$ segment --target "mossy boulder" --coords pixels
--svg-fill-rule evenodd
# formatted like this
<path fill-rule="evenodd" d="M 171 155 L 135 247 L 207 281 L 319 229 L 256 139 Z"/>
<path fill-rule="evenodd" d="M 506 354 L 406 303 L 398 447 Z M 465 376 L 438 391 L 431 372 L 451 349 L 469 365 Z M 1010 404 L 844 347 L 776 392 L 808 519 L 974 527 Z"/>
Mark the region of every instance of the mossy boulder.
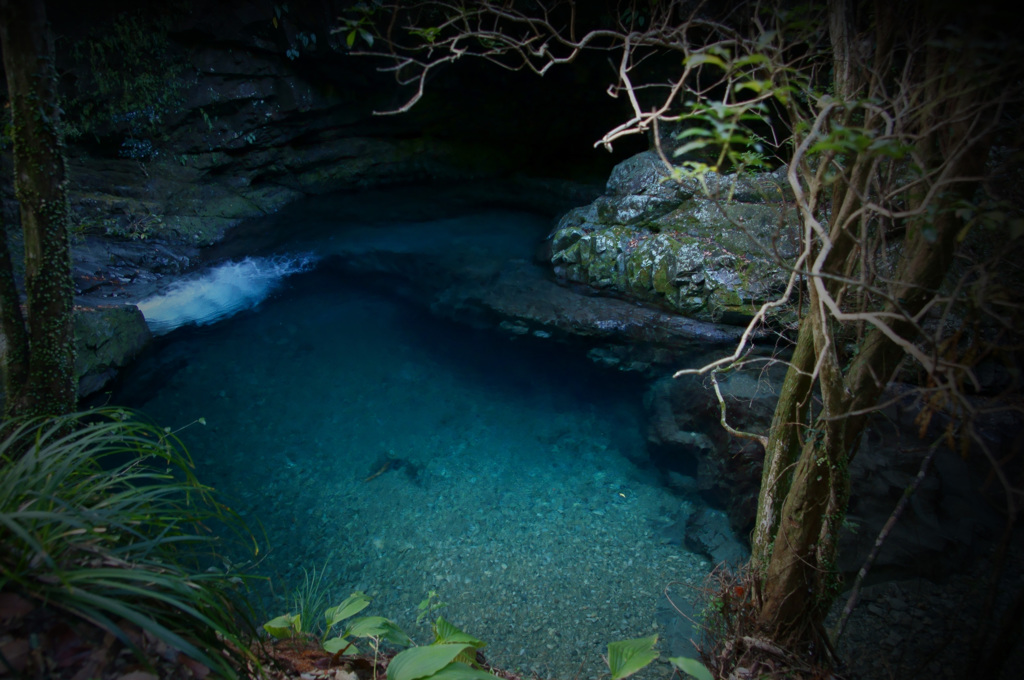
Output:
<path fill-rule="evenodd" d="M 788 264 L 797 254 L 796 215 L 788 200 L 791 196 L 783 168 L 771 173 L 747 173 L 741 176 L 710 173 L 703 184 L 697 179 L 673 180 L 657 154 L 646 151 L 622 162 L 613 170 L 604 194 L 588 206 L 573 209 L 563 216 L 552 235 L 552 262 L 559 278 L 597 288 L 612 294 L 652 303 L 687 316 L 710 322 L 745 323 L 761 303 L 781 293 L 788 279 Z"/>
<path fill-rule="evenodd" d="M 127 365 L 152 338 L 141 311 L 134 305 L 117 306 L 82 308 L 76 309 L 74 315 L 76 346 L 76 371 L 79 381 L 78 392 L 80 398 L 99 391 L 114 377 L 119 369 Z"/>

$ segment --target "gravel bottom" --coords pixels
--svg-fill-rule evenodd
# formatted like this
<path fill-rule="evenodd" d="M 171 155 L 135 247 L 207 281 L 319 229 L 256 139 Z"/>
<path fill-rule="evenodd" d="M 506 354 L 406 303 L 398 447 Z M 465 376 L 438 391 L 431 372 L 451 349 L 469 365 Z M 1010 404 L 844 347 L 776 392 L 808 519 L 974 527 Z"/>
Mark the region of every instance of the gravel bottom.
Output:
<path fill-rule="evenodd" d="M 545 677 L 592 678 L 607 672 L 602 659 L 608 642 L 660 633 L 662 657 L 689 653 L 690 624 L 681 624 L 663 594 L 669 582 L 698 586 L 712 565 L 657 531 L 697 509 L 699 501 L 662 486 L 646 461 L 643 385 L 621 374 L 594 366 L 580 352 L 533 338 L 509 339 L 436 321 L 405 307 L 304 274 L 307 283 L 251 312 L 205 329 L 179 331 L 165 339 L 159 352 L 128 377 L 145 411 L 160 423 L 176 427 L 203 417 L 208 425 L 191 425 L 179 433 L 197 461 L 197 473 L 250 522 L 262 524 L 268 537 L 257 572 L 272 578 L 268 616 L 288 609 L 288 592 L 302 584 L 305 570 L 323 569 L 334 600 L 360 589 L 375 597 L 366 613 L 391 617 L 421 643 L 430 641 L 426 625 L 415 626 L 416 605 L 433 589 L 446 604 L 442 615 L 489 644 L 484 653 L 494 665 Z M 661 660 L 639 677 L 667 677 L 671 669 Z"/>

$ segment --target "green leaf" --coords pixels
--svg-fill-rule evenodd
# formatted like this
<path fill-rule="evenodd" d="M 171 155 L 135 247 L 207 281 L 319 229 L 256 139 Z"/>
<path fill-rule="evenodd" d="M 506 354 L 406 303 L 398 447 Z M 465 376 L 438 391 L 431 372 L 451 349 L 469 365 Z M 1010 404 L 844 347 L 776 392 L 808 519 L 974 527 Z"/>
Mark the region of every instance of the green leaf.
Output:
<path fill-rule="evenodd" d="M 747 89 L 751 90 L 757 94 L 759 94 L 771 86 L 771 81 L 765 80 L 750 80 L 739 84 L 736 88 L 737 92 Z"/>
<path fill-rule="evenodd" d="M 288 614 L 287 615 L 279 616 L 263 624 L 263 628 L 272 636 L 277 639 L 285 639 L 293 636 L 294 632 L 298 630 L 300 616 Z"/>
<path fill-rule="evenodd" d="M 753 64 L 760 64 L 769 63 L 768 57 L 762 54 L 751 54 L 737 59 L 734 63 L 734 67 L 740 67 Z"/>
<path fill-rule="evenodd" d="M 412 641 L 407 634 L 391 621 L 383 617 L 375 616 L 355 618 L 350 623 L 343 636 L 366 637 L 378 637 L 401 646 L 412 646 Z"/>
<path fill-rule="evenodd" d="M 359 29 L 359 33 L 362 38 L 366 41 L 368 45 L 372 47 L 374 42 L 374 37 L 370 32 L 365 29 Z"/>
<path fill-rule="evenodd" d="M 436 27 L 430 27 L 426 28 L 419 28 L 410 30 L 410 34 L 418 36 L 430 43 L 434 43 L 440 32 L 440 28 Z"/>
<path fill-rule="evenodd" d="M 720 58 L 711 54 L 705 53 L 696 53 L 687 58 L 684 62 L 684 65 L 693 66 L 704 64 L 711 64 L 727 70 L 726 63 Z"/>
<path fill-rule="evenodd" d="M 692 151 L 705 148 L 714 144 L 714 142 L 707 140 L 694 140 L 674 150 L 673 155 L 678 156 L 683 155 Z"/>
<path fill-rule="evenodd" d="M 470 645 L 476 649 L 481 649 L 486 646 L 486 643 L 466 633 L 440 616 L 439 616 L 434 627 L 436 636 L 435 644 L 466 644 Z"/>
<path fill-rule="evenodd" d="M 431 680 L 495 680 L 496 676 L 483 670 L 473 668 L 466 664 L 458 662 L 453 662 L 436 673 L 431 676 Z"/>
<path fill-rule="evenodd" d="M 807 152 L 808 155 L 812 155 L 817 154 L 823 151 L 830 151 L 840 153 L 848 149 L 848 145 L 830 139 L 826 139 L 816 143 L 809 148 Z"/>
<path fill-rule="evenodd" d="M 688 137 L 694 136 L 707 137 L 711 137 L 711 133 L 703 128 L 695 127 L 691 127 L 679 132 L 676 136 L 676 138 L 681 140 Z"/>
<path fill-rule="evenodd" d="M 354 615 L 370 604 L 370 598 L 361 591 L 356 591 L 340 604 L 334 607 L 328 608 L 325 612 L 325 618 L 329 629 L 341 621 Z"/>
<path fill-rule="evenodd" d="M 346 43 L 347 47 L 351 49 L 353 46 L 357 36 L 357 30 L 352 30 L 347 34 L 346 39 Z"/>
<path fill-rule="evenodd" d="M 387 670 L 387 680 L 416 680 L 433 675 L 450 664 L 456 657 L 468 650 L 472 649 L 472 645 L 458 644 L 437 644 L 424 647 L 416 647 L 404 650 L 395 656 L 389 664 Z"/>
<path fill-rule="evenodd" d="M 611 680 L 620 680 L 637 672 L 655 660 L 660 654 L 652 648 L 657 642 L 657 634 L 648 637 L 614 642 L 608 644 L 608 663 L 611 674 Z"/>
<path fill-rule="evenodd" d="M 672 657 L 668 660 L 682 672 L 691 676 L 697 680 L 714 680 L 713 676 L 707 668 L 700 662 L 694 659 L 686 657 Z"/>
<path fill-rule="evenodd" d="M 351 641 L 345 639 L 344 636 L 340 636 L 324 641 L 322 645 L 323 649 L 331 654 L 336 654 L 340 651 L 344 650 L 342 655 L 351 655 L 361 653 Z"/>
<path fill-rule="evenodd" d="M 763 48 L 773 40 L 777 34 L 777 31 L 773 30 L 760 31 L 756 44 L 758 48 Z M 762 55 L 754 55 L 758 57 Z"/>

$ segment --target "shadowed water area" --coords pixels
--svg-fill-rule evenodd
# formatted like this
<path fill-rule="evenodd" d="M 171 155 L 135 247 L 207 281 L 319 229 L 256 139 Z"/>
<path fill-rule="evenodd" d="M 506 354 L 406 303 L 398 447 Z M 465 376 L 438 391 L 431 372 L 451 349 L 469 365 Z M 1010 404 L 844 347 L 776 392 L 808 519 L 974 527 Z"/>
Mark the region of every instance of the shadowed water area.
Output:
<path fill-rule="evenodd" d="M 143 306 L 161 336 L 147 356 L 128 372 L 113 400 L 140 408 L 162 425 L 183 429 L 179 434 L 195 458 L 200 479 L 217 489 L 235 510 L 267 532 L 256 572 L 269 577 L 267 616 L 286 612 L 289 592 L 303 583 L 304 569 L 323 569 L 335 604 L 355 589 L 375 597 L 365 613 L 390 617 L 421 643 L 429 641 L 427 627 L 415 625 L 416 605 L 433 589 L 448 606 L 441 612 L 456 625 L 489 643 L 484 655 L 495 665 L 558 677 L 596 677 L 609 641 L 661 633 L 663 652 L 682 654 L 691 627 L 673 611 L 663 592 L 672 581 L 680 598 L 692 596 L 685 585 L 698 585 L 711 565 L 657 530 L 701 502 L 662 487 L 646 452 L 643 380 L 590 362 L 585 349 L 530 335 L 516 336 L 436 317 L 407 288 L 403 294 L 333 264 L 333 258 L 390 253 L 462 253 L 475 263 L 528 258 L 551 226 L 548 217 L 398 192 L 314 200 L 265 221 L 237 239 L 252 257 L 222 264 Z M 669 670 L 658 661 L 645 675 L 663 677 Z M 187 324 L 190 314 L 207 325 Z"/>

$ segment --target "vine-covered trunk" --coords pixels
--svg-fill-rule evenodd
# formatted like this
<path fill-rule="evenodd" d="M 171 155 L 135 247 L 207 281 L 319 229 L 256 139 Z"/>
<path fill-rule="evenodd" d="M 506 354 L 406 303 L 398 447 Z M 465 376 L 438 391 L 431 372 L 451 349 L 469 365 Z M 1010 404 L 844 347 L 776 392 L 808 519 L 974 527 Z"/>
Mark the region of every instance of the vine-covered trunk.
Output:
<path fill-rule="evenodd" d="M 10 101 L 14 151 L 14 181 L 24 235 L 27 326 L 23 326 L 13 282 L 11 263 L 4 238 L 0 261 L 0 300 L 4 333 L 14 351 L 5 360 L 6 415 L 54 415 L 73 411 L 76 403 L 72 314 L 73 292 L 67 222 L 66 166 L 59 124 L 59 101 L 52 40 L 42 0 L 0 0 L 0 39 Z"/>
<path fill-rule="evenodd" d="M 876 405 L 904 355 L 903 347 L 877 328 L 866 333 L 846 371 L 840 371 L 835 343 L 828 330 L 829 319 L 815 306 L 813 293 L 811 309 L 804 318 L 796 351 L 769 436 L 765 468 L 753 540 L 751 564 L 756 581 L 759 628 L 774 641 L 796 650 L 820 655 L 827 643 L 822 624 L 840 584 L 836 564 L 836 546 L 849 495 L 848 466 L 858 448 L 866 422 L 866 412 Z M 917 314 L 925 305 L 947 272 L 962 222 L 949 210 L 931 223 L 935 231 L 907 237 L 899 266 L 902 295 L 894 296 L 904 313 Z M 911 328 L 897 328 L 905 338 L 911 336 Z M 817 381 L 809 379 L 816 369 Z"/>
<path fill-rule="evenodd" d="M 897 261 L 885 265 L 887 282 L 874 288 L 877 314 L 845 316 L 827 305 L 842 301 L 845 310 L 857 307 L 859 278 L 873 253 L 865 253 L 868 237 L 885 227 L 864 205 L 883 191 L 871 180 L 879 175 L 879 164 L 892 162 L 866 152 L 847 153 L 844 173 L 825 183 L 807 165 L 791 167 L 790 184 L 802 190 L 805 249 L 821 261 L 807 273 L 807 309 L 769 434 L 751 557 L 758 625 L 762 635 L 803 655 L 825 656 L 829 641 L 821 625 L 839 589 L 836 544 L 849 499 L 848 467 L 858 449 L 867 420 L 908 351 L 914 352 L 931 379 L 943 379 L 934 354 L 929 357 L 916 350 L 918 319 L 938 293 L 966 227 L 956 208 L 970 200 L 984 169 L 999 108 L 959 65 L 963 55 L 933 38 L 944 24 L 936 20 L 917 34 L 878 7 L 872 28 L 874 69 L 853 69 L 854 51 L 848 42 L 858 40 L 850 1 L 829 0 L 830 24 L 834 45 L 837 95 L 849 103 L 872 96 L 883 102 L 889 86 L 882 80 L 863 79 L 863 73 L 889 73 L 894 36 L 900 35 L 906 50 L 915 50 L 915 62 L 902 70 L 902 87 L 913 87 L 928 104 L 898 118 L 869 109 L 855 122 L 867 130 L 882 129 L 895 119 L 899 127 L 885 128 L 912 142 L 914 159 L 927 182 L 887 185 L 903 235 Z M 849 123 L 841 106 L 815 121 L 821 131 Z M 841 361 L 840 345 L 854 343 Z"/>
<path fill-rule="evenodd" d="M 813 360 L 801 359 L 800 345 L 783 393 L 796 406 L 777 416 L 769 435 L 769 450 L 775 454 L 766 461 L 766 470 L 773 470 L 773 482 L 762 486 L 757 523 L 760 530 L 755 536 L 752 564 L 755 570 L 759 628 L 773 640 L 805 655 L 820 656 L 826 643 L 821 624 L 837 591 L 836 542 L 849 497 L 847 468 L 852 437 L 859 440 L 859 432 L 849 432 L 841 415 L 849 408 L 837 357 L 826 327 L 829 321 L 812 294 L 810 308 L 802 324 L 800 339 Z M 817 383 L 810 377 L 817 372 Z M 812 411 L 812 400 L 818 403 Z"/>

